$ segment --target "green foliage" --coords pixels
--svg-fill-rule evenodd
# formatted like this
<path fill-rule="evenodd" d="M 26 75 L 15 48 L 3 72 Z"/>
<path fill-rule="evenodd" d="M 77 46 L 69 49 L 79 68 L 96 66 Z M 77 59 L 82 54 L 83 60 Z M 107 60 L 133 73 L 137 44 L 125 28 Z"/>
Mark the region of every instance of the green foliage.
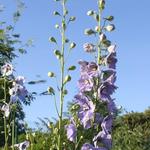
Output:
<path fill-rule="evenodd" d="M 114 126 L 113 137 L 113 150 L 150 150 L 150 108 L 146 110 L 142 113 L 133 112 L 117 118 L 117 119 Z"/>
<path fill-rule="evenodd" d="M 114 124 L 113 133 L 113 149 L 111 150 L 150 150 L 150 108 L 141 113 L 133 112 L 120 116 L 117 117 Z M 34 150 L 54 150 L 58 149 L 55 146 L 57 142 L 58 134 L 58 124 L 59 124 L 56 120 L 56 123 L 52 123 L 51 121 L 46 118 L 45 120 L 40 119 L 41 125 L 40 123 L 36 123 L 38 126 L 38 130 L 35 131 L 31 130 L 27 133 L 28 137 L 27 135 L 28 140 L 32 143 L 33 149 Z M 77 136 L 80 141 L 77 149 L 80 149 L 83 143 L 88 141 L 92 143 L 92 141 L 91 137 L 93 137 L 96 132 L 96 129 L 88 129 L 85 133 L 82 127 L 80 126 L 78 129 L 78 134 Z M 61 130 L 63 137 L 63 147 L 67 149 L 68 150 L 73 150 L 75 149 L 75 145 L 74 143 L 67 140 L 65 128 L 65 124 L 69 123 L 69 120 L 65 119 L 63 121 L 63 129 L 65 130 Z M 25 140 L 26 138 L 26 134 L 21 134 L 23 135 L 19 136 L 19 141 L 21 142 Z M 69 145 L 70 149 L 66 146 Z M 83 135 L 83 139 L 79 139 L 82 137 Z"/>

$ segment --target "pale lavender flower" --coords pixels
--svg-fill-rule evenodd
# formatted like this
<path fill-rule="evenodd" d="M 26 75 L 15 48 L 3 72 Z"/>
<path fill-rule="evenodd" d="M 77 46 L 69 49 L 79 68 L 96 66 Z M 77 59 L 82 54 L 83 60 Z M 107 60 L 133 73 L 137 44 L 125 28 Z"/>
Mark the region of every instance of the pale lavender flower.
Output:
<path fill-rule="evenodd" d="M 10 108 L 9 104 L 4 104 L 0 110 L 3 112 L 4 112 L 4 115 L 7 119 L 9 117 L 10 113 Z"/>
<path fill-rule="evenodd" d="M 85 52 L 92 53 L 90 52 L 95 52 L 96 50 L 95 45 L 94 45 L 91 43 L 85 43 L 83 47 L 85 51 Z"/>
<path fill-rule="evenodd" d="M 94 62 L 89 62 L 81 60 L 80 59 L 79 63 L 81 67 L 81 76 L 87 75 L 91 77 L 97 77 L 99 72 L 98 71 L 98 67 L 96 63 Z"/>
<path fill-rule="evenodd" d="M 1 67 L 1 72 L 3 76 L 8 76 L 12 75 L 13 71 L 13 66 L 11 64 L 7 63 Z"/>
<path fill-rule="evenodd" d="M 87 143 L 86 143 L 82 146 L 81 150 L 107 150 L 107 149 L 102 147 L 96 148 L 92 145 Z"/>
<path fill-rule="evenodd" d="M 83 77 L 82 75 L 78 82 L 78 86 L 81 93 L 82 92 L 91 91 L 93 87 L 93 82 L 91 78 L 88 77 L 90 76 L 84 75 Z"/>
<path fill-rule="evenodd" d="M 72 123 L 68 125 L 66 125 L 67 135 L 67 137 L 70 141 L 75 142 L 76 140 L 77 130 L 75 124 L 76 123 Z"/>
<path fill-rule="evenodd" d="M 26 140 L 26 141 L 23 142 L 18 144 L 15 144 L 14 147 L 16 147 L 20 150 L 25 150 L 30 146 L 30 142 Z"/>
<path fill-rule="evenodd" d="M 15 102 L 18 100 L 24 101 L 27 96 L 28 96 L 28 92 L 26 88 L 24 86 L 17 84 L 15 84 L 14 87 L 9 90 L 10 97 L 10 101 L 14 103 Z"/>
<path fill-rule="evenodd" d="M 23 86 L 25 82 L 25 77 L 21 76 L 17 76 L 15 79 L 15 80 L 14 84 L 18 84 Z"/>
<path fill-rule="evenodd" d="M 75 97 L 75 101 L 80 107 L 80 109 L 78 111 L 78 116 L 84 128 L 87 129 L 91 127 L 92 123 L 94 120 L 94 116 L 95 112 L 94 114 L 95 108 L 95 104 L 94 106 L 93 102 L 83 95 L 76 95 Z"/>
<path fill-rule="evenodd" d="M 116 80 L 116 72 L 113 70 L 106 70 L 102 72 L 102 77 L 101 78 L 103 82 L 107 82 L 111 84 L 114 84 Z"/>

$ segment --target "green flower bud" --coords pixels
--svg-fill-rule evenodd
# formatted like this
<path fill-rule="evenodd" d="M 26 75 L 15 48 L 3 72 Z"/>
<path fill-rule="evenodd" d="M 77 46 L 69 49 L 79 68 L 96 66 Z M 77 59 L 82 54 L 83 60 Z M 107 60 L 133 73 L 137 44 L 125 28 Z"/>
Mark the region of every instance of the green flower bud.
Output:
<path fill-rule="evenodd" d="M 63 92 L 64 95 L 67 95 L 68 93 L 69 92 L 65 89 Z"/>
<path fill-rule="evenodd" d="M 72 49 L 76 47 L 76 43 L 72 42 L 70 45 L 70 49 Z"/>
<path fill-rule="evenodd" d="M 64 84 L 68 83 L 67 82 L 71 81 L 71 76 L 69 75 L 67 75 L 64 80 Z"/>
<path fill-rule="evenodd" d="M 69 41 L 69 39 L 65 39 L 65 43 L 68 43 Z"/>
<path fill-rule="evenodd" d="M 69 23 L 71 21 L 75 21 L 76 19 L 76 17 L 75 16 L 71 16 L 69 20 Z"/>
<path fill-rule="evenodd" d="M 90 16 L 94 15 L 94 11 L 93 10 L 89 10 L 87 13 L 88 16 Z"/>
<path fill-rule="evenodd" d="M 113 21 L 114 20 L 114 16 L 109 16 L 105 18 L 103 18 L 109 21 Z"/>
<path fill-rule="evenodd" d="M 55 76 L 53 72 L 48 72 L 48 77 L 54 77 Z"/>
<path fill-rule="evenodd" d="M 48 87 L 47 90 L 48 94 L 53 95 L 55 95 L 54 89 L 52 87 Z"/>
<path fill-rule="evenodd" d="M 101 42 L 105 40 L 106 40 L 106 35 L 103 33 L 101 33 L 99 37 Z"/>
<path fill-rule="evenodd" d="M 111 41 L 107 40 L 104 40 L 102 43 L 104 47 L 108 48 L 111 44 Z"/>
<path fill-rule="evenodd" d="M 102 11 L 105 7 L 105 0 L 99 0 L 99 7 Z"/>
<path fill-rule="evenodd" d="M 55 26 L 56 29 L 59 29 L 59 25 L 57 23 Z"/>
<path fill-rule="evenodd" d="M 57 43 L 57 42 L 55 38 L 54 37 L 50 37 L 49 40 L 50 42 L 58 44 Z"/>
<path fill-rule="evenodd" d="M 57 59 L 60 59 L 61 57 L 62 56 L 60 51 L 58 50 L 54 50 L 54 53 Z"/>
<path fill-rule="evenodd" d="M 61 16 L 59 12 L 55 11 L 54 10 L 53 15 L 57 16 Z"/>
<path fill-rule="evenodd" d="M 114 24 L 110 24 L 106 26 L 105 28 L 108 32 L 112 32 L 111 31 L 115 30 L 115 28 Z"/>
<path fill-rule="evenodd" d="M 80 139 L 83 139 L 83 136 L 80 136 Z"/>
<path fill-rule="evenodd" d="M 68 71 L 72 71 L 76 69 L 76 66 L 70 66 L 68 69 Z"/>
<path fill-rule="evenodd" d="M 84 33 L 85 35 L 89 35 L 96 34 L 94 33 L 96 32 L 91 29 L 85 29 Z"/>
<path fill-rule="evenodd" d="M 100 32 L 100 27 L 98 26 L 96 26 L 95 29 L 96 32 Z"/>
<path fill-rule="evenodd" d="M 68 10 L 65 10 L 64 15 L 66 16 L 68 14 Z"/>

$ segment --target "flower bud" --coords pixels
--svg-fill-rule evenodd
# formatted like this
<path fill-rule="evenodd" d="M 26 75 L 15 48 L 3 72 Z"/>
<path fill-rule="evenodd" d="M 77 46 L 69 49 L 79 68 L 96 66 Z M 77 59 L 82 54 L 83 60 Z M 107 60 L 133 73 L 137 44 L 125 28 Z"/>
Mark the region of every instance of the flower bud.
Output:
<path fill-rule="evenodd" d="M 68 71 L 72 71 L 76 69 L 76 66 L 70 66 L 68 69 Z"/>
<path fill-rule="evenodd" d="M 54 77 L 55 76 L 53 72 L 48 72 L 48 77 Z"/>
<path fill-rule="evenodd" d="M 110 24 L 106 26 L 105 29 L 110 32 L 114 30 L 115 30 L 115 26 L 112 24 Z"/>
<path fill-rule="evenodd" d="M 114 16 L 109 16 L 103 19 L 106 19 L 108 21 L 113 21 L 114 20 Z"/>
<path fill-rule="evenodd" d="M 65 39 L 65 43 L 68 43 L 69 41 L 69 39 Z"/>
<path fill-rule="evenodd" d="M 96 32 L 91 29 L 85 29 L 84 33 L 85 35 L 89 35 L 96 34 L 94 33 Z"/>
<path fill-rule="evenodd" d="M 105 40 L 106 40 L 106 35 L 102 33 L 101 33 L 99 37 L 101 42 Z"/>
<path fill-rule="evenodd" d="M 56 29 L 59 29 L 59 25 L 57 23 L 55 26 Z"/>
<path fill-rule="evenodd" d="M 72 42 L 70 45 L 70 49 L 72 49 L 76 47 L 76 43 Z"/>
<path fill-rule="evenodd" d="M 90 16 L 94 15 L 94 11 L 93 10 L 89 10 L 87 13 L 88 16 Z"/>
<path fill-rule="evenodd" d="M 54 10 L 53 15 L 57 16 L 61 16 L 59 12 L 55 11 Z"/>
<path fill-rule="evenodd" d="M 75 21 L 76 19 L 76 17 L 75 16 L 71 16 L 69 20 L 69 23 L 71 21 Z"/>
<path fill-rule="evenodd" d="M 105 7 L 105 0 L 99 0 L 99 6 L 102 11 Z"/>
<path fill-rule="evenodd" d="M 57 59 L 60 59 L 61 57 L 62 56 L 60 51 L 58 50 L 54 50 L 54 53 Z"/>
<path fill-rule="evenodd" d="M 80 136 L 80 139 L 83 139 L 83 136 Z"/>
<path fill-rule="evenodd" d="M 98 26 L 96 26 L 95 29 L 96 32 L 100 32 L 100 27 Z"/>
<path fill-rule="evenodd" d="M 64 95 L 67 95 L 68 93 L 69 92 L 65 89 L 63 92 Z"/>
<path fill-rule="evenodd" d="M 48 94 L 53 95 L 55 94 L 54 89 L 52 87 L 48 87 L 47 90 Z"/>
<path fill-rule="evenodd" d="M 107 48 L 108 47 L 111 45 L 111 41 L 107 40 L 104 40 L 102 44 L 103 44 L 103 46 Z"/>
<path fill-rule="evenodd" d="M 58 44 L 57 43 L 57 42 L 55 38 L 54 37 L 50 37 L 49 40 L 50 42 Z"/>
<path fill-rule="evenodd" d="M 68 83 L 67 82 L 71 81 L 71 76 L 69 75 L 67 75 L 64 80 L 64 84 Z"/>

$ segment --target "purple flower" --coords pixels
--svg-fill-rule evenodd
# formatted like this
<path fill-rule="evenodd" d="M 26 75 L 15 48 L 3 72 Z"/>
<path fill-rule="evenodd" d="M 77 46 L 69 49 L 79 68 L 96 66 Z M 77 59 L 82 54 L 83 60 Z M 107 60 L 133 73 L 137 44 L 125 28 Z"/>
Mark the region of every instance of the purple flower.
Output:
<path fill-rule="evenodd" d="M 94 106 L 93 102 L 83 95 L 80 94 L 79 96 L 79 94 L 75 96 L 75 101 L 80 107 L 80 109 L 78 111 L 78 116 L 84 128 L 86 129 L 90 128 L 94 119 L 95 104 Z"/>
<path fill-rule="evenodd" d="M 82 92 L 91 91 L 93 87 L 93 82 L 91 78 L 88 77 L 90 76 L 84 75 L 83 77 L 82 75 L 78 82 L 78 86 L 81 93 Z"/>
<path fill-rule="evenodd" d="M 18 100 L 24 101 L 28 95 L 28 92 L 24 85 L 23 86 L 24 81 L 24 77 L 19 76 L 19 77 L 16 78 L 14 84 L 13 82 L 13 86 L 9 91 L 11 103 L 12 101 L 13 103 L 17 101 Z"/>
<path fill-rule="evenodd" d="M 107 149 L 111 149 L 112 145 L 112 139 L 111 134 L 108 133 L 103 130 L 101 131 L 95 136 L 93 140 L 94 144 L 94 146 L 98 148 L 98 142 L 102 142 Z"/>
<path fill-rule="evenodd" d="M 77 131 L 76 127 L 74 123 L 72 123 L 66 126 L 67 133 L 67 137 L 70 141 L 75 142 L 76 138 Z"/>
<path fill-rule="evenodd" d="M 99 87 L 98 91 L 99 97 L 102 101 L 109 101 L 111 99 L 110 94 L 111 96 L 117 87 L 114 85 L 109 83 L 109 82 L 106 82 L 102 83 L 103 84 Z"/>
<path fill-rule="evenodd" d="M 112 129 L 113 117 L 112 115 L 107 115 L 109 116 L 106 116 L 103 120 L 101 124 L 102 130 L 106 132 L 104 133 L 111 133 Z"/>
<path fill-rule="evenodd" d="M 101 78 L 103 82 L 109 82 L 110 84 L 114 84 L 116 80 L 116 72 L 113 70 L 106 70 L 102 72 L 102 74 Z"/>
<path fill-rule="evenodd" d="M 13 71 L 13 66 L 11 64 L 7 63 L 1 67 L 1 72 L 3 76 L 8 76 L 12 75 Z"/>
<path fill-rule="evenodd" d="M 23 86 L 25 82 L 25 78 L 23 76 L 20 76 L 16 77 L 14 84 L 18 84 Z"/>
<path fill-rule="evenodd" d="M 116 53 L 112 53 L 108 54 L 104 61 L 105 65 L 106 65 L 110 68 L 112 69 L 116 69 L 116 65 L 117 61 L 116 57 Z"/>
<path fill-rule="evenodd" d="M 95 113 L 95 118 L 94 122 L 95 120 L 94 124 L 96 125 L 100 125 L 102 123 L 103 119 L 103 118 L 100 113 Z"/>
<path fill-rule="evenodd" d="M 117 108 L 115 103 L 114 100 L 110 100 L 107 102 L 107 106 L 109 113 L 113 115 L 114 114 L 117 112 Z"/>
<path fill-rule="evenodd" d="M 98 75 L 98 67 L 96 63 L 94 62 L 89 62 L 81 60 L 80 59 L 79 63 L 81 66 L 81 76 L 87 75 L 91 77 L 97 77 Z"/>
<path fill-rule="evenodd" d="M 86 143 L 82 146 L 81 150 L 107 150 L 107 149 L 102 147 L 96 148 L 92 145 L 87 143 Z"/>

